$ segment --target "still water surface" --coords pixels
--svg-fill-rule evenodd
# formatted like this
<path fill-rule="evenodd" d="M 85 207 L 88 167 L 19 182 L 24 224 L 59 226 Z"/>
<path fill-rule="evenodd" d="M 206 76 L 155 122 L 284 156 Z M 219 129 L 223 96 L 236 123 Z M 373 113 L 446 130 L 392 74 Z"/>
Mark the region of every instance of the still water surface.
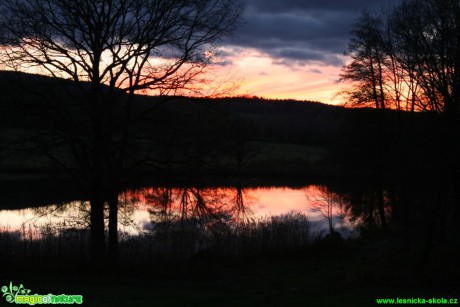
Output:
<path fill-rule="evenodd" d="M 253 187 L 239 188 L 231 187 L 209 188 L 161 188 L 155 187 L 126 191 L 119 196 L 119 228 L 120 232 L 133 235 L 152 230 L 155 224 L 181 218 L 200 217 L 213 215 L 236 220 L 254 220 L 289 214 L 300 213 L 306 215 L 311 224 L 313 231 L 318 233 L 322 231 L 327 232 L 327 211 L 331 210 L 334 228 L 345 236 L 349 235 L 350 230 L 345 212 L 343 200 L 340 196 L 328 190 L 325 186 L 310 185 L 303 187 Z M 62 204 L 52 204 L 36 208 L 27 208 L 15 210 L 0 210 L 0 231 L 26 233 L 30 236 L 37 237 L 64 229 L 81 229 L 89 227 L 89 205 L 87 201 L 76 200 Z"/>

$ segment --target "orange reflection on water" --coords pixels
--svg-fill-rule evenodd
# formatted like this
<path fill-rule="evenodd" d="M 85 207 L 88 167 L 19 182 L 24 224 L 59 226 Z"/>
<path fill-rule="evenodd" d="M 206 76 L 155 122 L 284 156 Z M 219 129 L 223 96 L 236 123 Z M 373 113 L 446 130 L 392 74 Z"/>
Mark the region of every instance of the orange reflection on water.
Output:
<path fill-rule="evenodd" d="M 152 187 L 142 189 L 125 191 L 119 195 L 119 231 L 131 234 L 136 234 L 150 228 L 156 223 L 191 218 L 197 218 L 209 221 L 216 218 L 223 221 L 240 221 L 284 215 L 292 212 L 304 214 L 311 222 L 324 223 L 326 217 L 322 206 L 332 200 L 332 214 L 336 218 L 340 212 L 335 200 L 331 198 L 328 190 L 323 187 L 311 185 L 299 188 L 281 187 L 249 187 L 245 188 L 231 187 L 207 188 L 188 187 L 182 188 Z M 33 209 L 7 210 L 0 211 L 0 231 L 20 231 L 25 227 L 45 225 L 49 224 L 81 229 L 89 227 L 89 203 L 85 201 L 74 201 L 56 210 L 57 205 Z"/>
<path fill-rule="evenodd" d="M 250 192 L 258 201 L 254 205 L 254 211 L 260 216 L 282 215 L 291 212 L 298 212 L 307 213 L 308 205 L 305 195 L 316 192 L 315 186 L 310 186 L 299 189 L 293 189 L 285 187 L 281 188 L 259 188 L 255 189 Z"/>
<path fill-rule="evenodd" d="M 300 188 L 278 187 L 267 187 L 245 188 L 240 189 L 233 187 L 196 189 L 198 188 L 156 188 L 152 187 L 139 190 L 127 191 L 126 194 L 127 199 L 133 200 L 138 203 L 138 208 L 142 210 L 150 210 L 153 208 L 160 210 L 167 210 L 173 212 L 181 212 L 192 213 L 197 210 L 204 209 L 199 206 L 206 205 L 210 211 L 222 211 L 231 212 L 235 210 L 234 206 L 244 206 L 245 211 L 250 211 L 254 217 L 261 217 L 286 214 L 290 212 L 298 212 L 314 216 L 316 218 L 318 215 L 313 210 L 313 203 L 323 195 L 324 191 L 318 186 L 312 185 Z M 240 204 L 236 204 L 239 200 Z"/>

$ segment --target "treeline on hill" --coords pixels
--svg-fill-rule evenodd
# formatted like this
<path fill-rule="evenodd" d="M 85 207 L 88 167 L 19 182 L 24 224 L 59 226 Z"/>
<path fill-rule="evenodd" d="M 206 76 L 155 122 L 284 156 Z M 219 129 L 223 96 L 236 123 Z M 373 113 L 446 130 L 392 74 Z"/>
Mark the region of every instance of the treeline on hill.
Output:
<path fill-rule="evenodd" d="M 146 162 L 143 170 L 163 178 L 168 177 L 174 172 L 189 173 L 195 178 L 198 171 L 203 175 L 205 170 L 212 173 L 257 175 L 250 172 L 265 168 L 264 175 L 269 175 L 271 166 L 270 159 L 280 163 L 286 162 L 285 176 L 294 175 L 307 178 L 313 176 L 363 179 L 374 178 L 383 172 L 392 178 L 402 167 L 416 178 L 422 173 L 429 175 L 438 168 L 435 152 L 439 138 L 436 115 L 388 110 L 383 119 L 378 109 L 351 109 L 323 104 L 318 102 L 239 97 L 214 99 L 178 97 L 155 97 L 138 95 L 135 100 L 132 119 L 136 123 L 132 126 L 131 136 L 129 140 L 131 159 Z M 4 171 L 58 171 L 63 165 L 72 169 L 74 156 L 64 144 L 60 144 L 59 133 L 83 133 L 87 126 L 84 101 L 67 86 L 62 86 L 61 81 L 69 85 L 70 81 L 54 80 L 40 76 L 2 72 L 0 85 L 3 97 L 0 123 L 2 143 L 1 164 Z M 320 158 L 314 163 L 307 159 L 298 161 L 297 166 L 287 165 L 297 157 L 290 158 L 286 153 L 291 147 L 300 148 L 300 154 L 311 155 L 311 148 L 320 150 Z M 121 103 L 111 112 L 123 114 L 125 106 Z M 267 144 L 284 144 L 279 148 L 267 147 Z M 62 123 L 62 117 L 67 127 L 56 126 L 56 122 Z M 278 170 L 282 165 L 276 165 L 277 170 L 273 175 L 284 174 Z M 116 130 L 112 138 L 121 137 Z M 415 154 L 422 151 L 423 155 Z"/>

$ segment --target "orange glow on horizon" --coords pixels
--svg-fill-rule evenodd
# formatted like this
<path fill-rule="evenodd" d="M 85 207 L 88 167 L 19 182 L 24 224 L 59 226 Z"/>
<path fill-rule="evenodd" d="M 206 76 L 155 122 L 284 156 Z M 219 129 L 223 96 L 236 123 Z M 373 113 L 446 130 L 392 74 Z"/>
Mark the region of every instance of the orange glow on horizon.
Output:
<path fill-rule="evenodd" d="M 289 99 L 317 101 L 329 104 L 341 104 L 340 98 L 334 98 L 339 89 L 336 83 L 341 69 L 341 67 L 327 66 L 320 64 L 299 64 L 293 63 L 290 65 L 279 63 L 269 56 L 254 50 L 244 50 L 237 55 L 230 58 L 232 64 L 224 67 L 214 67 L 214 74 L 219 75 L 233 75 L 242 80 L 239 89 L 234 94 L 248 96 L 257 96 L 272 99 Z"/>
<path fill-rule="evenodd" d="M 194 84 L 196 91 L 179 91 L 175 94 L 214 96 L 256 96 L 271 99 L 288 99 L 316 101 L 328 104 L 340 105 L 343 101 L 335 97 L 340 88 L 336 84 L 341 68 L 336 66 L 329 66 L 319 63 L 278 63 L 276 59 L 253 49 L 243 49 L 236 55 L 229 56 L 224 59 L 227 65 L 212 65 L 208 67 L 203 75 L 198 75 L 197 80 Z M 50 74 L 39 68 L 29 68 L 24 72 L 46 75 Z M 139 94 L 156 95 L 158 91 L 144 90 Z"/>

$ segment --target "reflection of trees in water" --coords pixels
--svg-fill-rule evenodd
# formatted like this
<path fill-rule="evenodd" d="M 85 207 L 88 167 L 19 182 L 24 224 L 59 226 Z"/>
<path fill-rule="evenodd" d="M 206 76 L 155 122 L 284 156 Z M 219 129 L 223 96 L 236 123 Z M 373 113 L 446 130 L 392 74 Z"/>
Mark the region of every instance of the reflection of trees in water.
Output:
<path fill-rule="evenodd" d="M 227 223 L 233 220 L 241 221 L 248 218 L 252 213 L 247 204 L 248 196 L 244 193 L 244 189 L 241 185 L 234 188 L 211 188 L 189 187 L 176 188 L 168 187 L 154 187 L 133 191 L 125 191 L 119 195 L 118 217 L 118 224 L 125 227 L 126 232 L 132 234 L 132 229 L 141 235 L 146 230 L 134 221 L 134 212 L 142 206 L 146 206 L 155 230 L 171 228 L 174 223 L 183 228 L 194 223 L 196 227 L 210 227 L 219 223 Z M 54 236 L 72 232 L 82 232 L 90 229 L 90 205 L 88 201 L 74 201 L 69 203 L 55 204 L 31 209 L 34 217 L 25 222 L 22 228 L 32 229 L 36 237 L 49 235 Z M 108 228 L 109 209 L 107 203 L 104 212 L 106 231 Z"/>
<path fill-rule="evenodd" d="M 90 207 L 88 201 L 74 201 L 58 204 L 54 204 L 42 207 L 32 208 L 32 212 L 34 213 L 34 217 L 24 222 L 22 226 L 23 230 L 27 228 L 29 233 L 34 232 L 36 237 L 57 236 L 67 233 L 84 231 L 90 229 L 90 221 L 89 217 L 90 213 Z"/>
<path fill-rule="evenodd" d="M 23 222 L 22 229 L 28 229 L 28 233 L 34 232 L 34 237 L 58 236 L 70 233 L 84 232 L 89 230 L 91 226 L 90 215 L 90 205 L 88 201 L 82 200 L 49 205 L 40 207 L 30 208 L 34 216 L 30 219 Z M 135 222 L 133 218 L 134 211 L 138 206 L 138 199 L 129 196 L 126 192 L 119 195 L 119 204 L 118 211 L 119 217 L 118 221 L 119 225 L 136 229 L 140 234 L 142 230 Z M 106 204 L 104 210 L 105 227 L 108 228 L 109 212 L 108 204 Z"/>
<path fill-rule="evenodd" d="M 371 190 L 373 189 L 365 191 L 354 191 L 349 194 L 349 201 L 347 209 L 350 213 L 350 220 L 359 225 L 360 230 L 370 230 L 382 227 L 386 227 L 391 210 L 391 203 L 387 192 L 379 189 Z"/>
<path fill-rule="evenodd" d="M 243 187 L 239 186 L 235 188 L 189 187 L 172 188 L 168 187 L 154 187 L 145 189 L 140 193 L 147 207 L 152 225 L 151 231 L 146 234 L 151 237 L 150 244 L 154 245 L 155 253 L 163 253 L 182 257 L 188 255 L 194 254 L 201 250 L 205 250 L 216 245 L 224 238 L 228 238 L 235 229 L 237 223 L 242 221 L 250 215 L 250 211 L 245 202 L 246 198 Z"/>
<path fill-rule="evenodd" d="M 205 224 L 218 220 L 223 220 L 227 221 L 232 219 L 241 220 L 248 217 L 252 213 L 249 207 L 245 202 L 247 198 L 241 185 L 234 188 L 217 188 L 183 187 L 179 188 L 163 187 L 157 187 L 145 189 L 141 192 L 147 206 L 152 222 L 156 224 L 160 223 L 183 222 L 189 219 L 195 219 L 201 223 Z"/>
<path fill-rule="evenodd" d="M 134 212 L 145 205 L 150 217 L 152 229 L 165 231 L 169 228 L 176 227 L 194 227 L 210 229 L 225 224 L 230 228 L 232 223 L 244 223 L 252 220 L 254 215 L 251 209 L 252 197 L 240 183 L 231 188 L 195 187 L 152 187 L 134 191 L 126 191 L 119 195 L 119 225 L 125 227 L 124 231 L 132 234 L 134 229 L 139 234 L 144 233 L 145 229 L 134 221 Z M 384 221 L 390 218 L 395 196 L 385 191 L 361 187 L 361 191 L 348 189 L 342 186 L 324 186 L 306 188 L 305 192 L 314 212 L 318 212 L 327 220 L 329 233 L 333 233 L 339 228 L 349 228 L 354 227 L 360 230 L 375 229 L 385 225 L 382 221 L 382 202 Z M 35 217 L 25 222 L 24 228 L 37 228 L 44 235 L 58 235 L 63 231 L 81 231 L 89 229 L 90 225 L 89 215 L 90 211 L 89 203 L 85 201 L 75 201 L 70 203 L 56 204 L 32 209 Z M 105 210 L 106 228 L 108 221 L 108 206 Z"/>
<path fill-rule="evenodd" d="M 318 186 L 313 193 L 309 189 L 306 193 L 306 197 L 312 207 L 312 212 L 318 212 L 327 220 L 329 233 L 331 234 L 335 233 L 336 223 L 333 222 L 338 219 L 341 223 L 341 227 L 354 228 L 360 232 L 380 228 L 385 228 L 392 211 L 392 201 L 389 193 L 381 189 L 361 186 L 359 190 L 350 190 L 340 186 Z"/>
<path fill-rule="evenodd" d="M 326 218 L 328 225 L 329 234 L 332 235 L 336 233 L 335 228 L 334 219 L 339 219 L 342 225 L 347 216 L 346 211 L 347 206 L 347 202 L 344 196 L 340 194 L 335 192 L 326 186 L 322 185 L 322 186 L 315 187 L 318 193 L 311 195 L 307 192 L 305 196 L 311 202 L 312 210 L 319 212 L 322 216 Z"/>
<path fill-rule="evenodd" d="M 173 212 L 172 209 L 172 188 L 154 188 L 150 189 L 146 189 L 142 191 L 145 201 L 149 206 L 148 211 L 151 217 L 152 221 L 158 220 L 166 222 L 171 220 Z"/>
<path fill-rule="evenodd" d="M 134 215 L 135 211 L 138 207 L 138 200 L 127 192 L 129 191 L 125 191 L 119 195 L 118 206 L 118 224 L 122 226 L 130 228 L 136 230 L 139 234 L 143 232 L 143 230 L 134 220 Z M 108 221 L 108 215 L 105 220 Z"/>
<path fill-rule="evenodd" d="M 179 188 L 161 187 L 148 188 L 136 192 L 138 205 L 145 206 L 149 213 L 152 225 L 151 231 L 144 232 L 143 240 L 138 237 L 131 237 L 125 244 L 137 246 L 129 250 L 143 249 L 142 255 L 150 253 L 160 257 L 174 257 L 185 258 L 203 252 L 215 253 L 225 255 L 262 254 L 274 252 L 286 252 L 292 249 L 301 249 L 309 243 L 309 224 L 306 216 L 300 213 L 291 213 L 279 216 L 259 217 L 253 217 L 249 205 L 251 201 L 251 196 L 245 194 L 244 187 L 240 185 L 232 188 L 217 188 L 183 187 Z M 140 256 L 132 254 L 134 258 Z"/>
<path fill-rule="evenodd" d="M 231 200 L 231 204 L 233 204 L 232 211 L 232 216 L 238 221 L 246 221 L 250 219 L 253 215 L 253 213 L 250 207 L 250 200 L 246 194 L 240 182 L 239 182 L 237 186 L 235 188 L 235 192 L 233 197 Z"/>

